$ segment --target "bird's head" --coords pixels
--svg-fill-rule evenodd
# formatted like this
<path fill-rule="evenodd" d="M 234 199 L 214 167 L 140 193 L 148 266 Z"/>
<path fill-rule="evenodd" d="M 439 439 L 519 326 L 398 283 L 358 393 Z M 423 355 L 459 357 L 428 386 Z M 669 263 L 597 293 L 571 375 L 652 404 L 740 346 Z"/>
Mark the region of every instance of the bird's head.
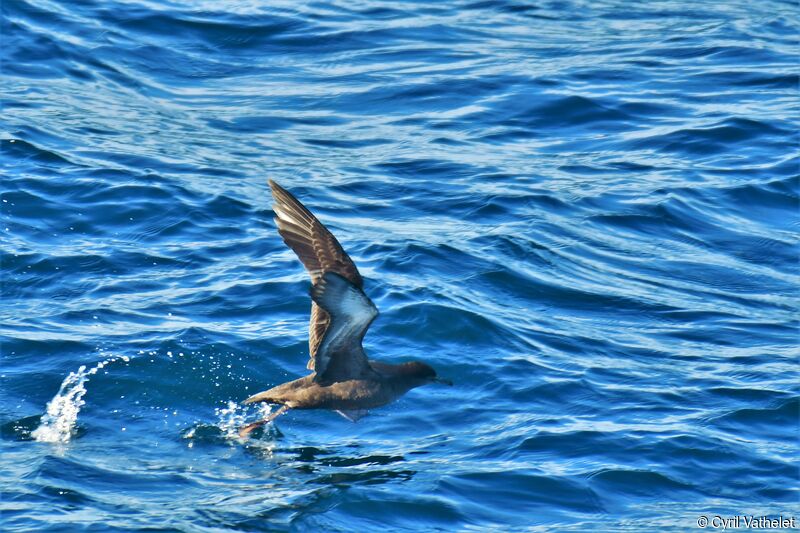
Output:
<path fill-rule="evenodd" d="M 419 384 L 417 386 L 429 383 L 439 383 L 451 386 L 454 384 L 451 381 L 437 377 L 436 371 L 429 365 L 422 362 L 414 361 L 401 364 L 400 367 L 400 375 L 411 378 Z"/>

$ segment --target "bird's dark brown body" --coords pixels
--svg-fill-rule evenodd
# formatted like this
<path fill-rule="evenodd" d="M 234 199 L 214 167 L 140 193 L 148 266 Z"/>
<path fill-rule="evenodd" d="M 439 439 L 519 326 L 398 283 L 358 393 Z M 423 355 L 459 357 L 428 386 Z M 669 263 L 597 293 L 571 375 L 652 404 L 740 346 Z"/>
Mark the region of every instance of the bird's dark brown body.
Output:
<path fill-rule="evenodd" d="M 426 373 L 416 378 L 413 373 L 419 363 L 414 363 L 403 365 L 395 365 L 369 360 L 370 366 L 376 370 L 375 375 L 365 379 L 353 379 L 325 384 L 315 383 L 313 374 L 280 385 L 250 397 L 244 403 L 266 402 L 284 405 L 294 409 L 325 409 L 349 411 L 371 409 L 385 405 L 395 400 L 413 388 L 430 382 L 430 374 Z"/>
<path fill-rule="evenodd" d="M 279 232 L 288 246 L 296 253 L 312 278 L 311 298 L 313 302 L 309 329 L 310 375 L 277 386 L 248 398 L 245 403 L 265 402 L 282 405 L 280 409 L 268 418 L 245 426 L 239 431 L 242 437 L 290 409 L 334 409 L 352 420 L 357 420 L 369 410 L 389 403 L 416 387 L 434 382 L 449 382 L 437 379 L 434 369 L 422 362 L 409 362 L 396 365 L 367 359 L 362 346 L 362 340 L 369 326 L 378 314 L 377 309 L 363 291 L 363 281 L 355 265 L 332 234 L 294 196 L 271 180 L 270 184 L 275 202 L 276 222 Z"/>

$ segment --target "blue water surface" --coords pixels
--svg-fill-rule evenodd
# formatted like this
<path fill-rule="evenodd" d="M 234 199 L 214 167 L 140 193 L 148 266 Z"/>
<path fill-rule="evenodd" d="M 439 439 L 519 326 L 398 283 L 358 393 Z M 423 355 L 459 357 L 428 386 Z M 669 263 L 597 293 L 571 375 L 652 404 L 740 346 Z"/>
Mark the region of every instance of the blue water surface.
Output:
<path fill-rule="evenodd" d="M 798 346 L 800 187 L 798 157 L 798 10 L 796 1 L 331 1 L 303 2 L 2 0 L 2 225 L 2 366 L 0 370 L 0 528 L 4 531 L 455 531 L 692 530 L 699 516 L 800 515 Z M 456 386 L 421 388 L 354 424 L 331 412 L 292 412 L 246 443 L 235 438 L 235 427 L 262 414 L 237 404 L 249 395 L 306 373 L 309 277 L 274 229 L 267 178 L 289 188 L 330 227 L 360 267 L 367 292 L 382 311 L 364 341 L 370 356 L 391 361 L 425 359 Z"/>

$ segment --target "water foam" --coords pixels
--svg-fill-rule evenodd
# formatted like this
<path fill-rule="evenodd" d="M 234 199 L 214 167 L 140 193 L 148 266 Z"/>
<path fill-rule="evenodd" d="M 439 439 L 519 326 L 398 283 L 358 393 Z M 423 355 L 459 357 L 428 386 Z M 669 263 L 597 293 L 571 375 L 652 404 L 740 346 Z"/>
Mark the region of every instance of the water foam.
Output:
<path fill-rule="evenodd" d="M 217 426 L 221 429 L 225 437 L 229 439 L 240 439 L 238 432 L 241 427 L 247 424 L 248 415 L 251 410 L 250 406 L 246 406 L 233 401 L 228 401 L 227 408 L 215 408 L 215 413 L 218 418 Z M 262 403 L 257 405 L 259 419 L 267 418 L 271 412 L 272 406 L 266 403 Z"/>
<path fill-rule="evenodd" d="M 71 372 L 63 381 L 58 392 L 47 405 L 46 412 L 42 417 L 38 428 L 30 434 L 38 442 L 67 443 L 71 439 L 80 409 L 85 403 L 83 397 L 87 391 L 86 384 L 90 377 L 109 364 L 122 359 L 125 363 L 131 359 L 127 356 L 118 356 L 102 361 L 89 370 L 84 364 L 75 372 Z"/>
<path fill-rule="evenodd" d="M 254 441 L 250 439 L 239 437 L 239 431 L 242 426 L 246 425 L 255 412 L 257 419 L 263 419 L 268 417 L 272 410 L 272 406 L 265 403 L 257 405 L 245 405 L 229 400 L 226 407 L 215 408 L 214 413 L 217 419 L 216 423 L 212 425 L 201 424 L 191 428 L 182 437 L 189 440 L 188 448 L 194 447 L 196 439 L 206 439 L 210 438 L 215 441 L 221 439 L 231 445 L 242 444 L 247 442 L 250 447 L 262 448 L 271 453 L 272 444 Z"/>

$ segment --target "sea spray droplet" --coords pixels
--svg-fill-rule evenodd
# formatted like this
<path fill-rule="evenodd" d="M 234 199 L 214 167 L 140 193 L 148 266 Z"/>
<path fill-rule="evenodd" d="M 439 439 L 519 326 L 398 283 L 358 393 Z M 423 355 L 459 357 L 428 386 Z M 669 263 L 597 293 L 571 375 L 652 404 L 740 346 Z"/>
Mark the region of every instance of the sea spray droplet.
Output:
<path fill-rule="evenodd" d="M 233 401 L 228 401 L 227 408 L 215 408 L 215 414 L 218 418 L 217 425 L 227 439 L 240 440 L 238 432 L 241 427 L 245 425 L 248 417 L 248 411 L 251 411 L 250 406 L 245 406 Z M 258 406 L 258 413 L 261 418 L 267 418 L 271 411 L 271 405 L 264 403 Z"/>
<path fill-rule="evenodd" d="M 46 413 L 42 416 L 39 427 L 31 433 L 32 438 L 40 442 L 64 443 L 69 442 L 81 408 L 85 403 L 83 397 L 87 391 L 85 385 L 89 378 L 110 363 L 118 360 L 129 361 L 129 356 L 120 356 L 103 361 L 87 371 L 85 365 L 80 366 L 76 372 L 71 372 L 62 383 L 58 392 L 51 401 L 47 403 Z"/>

